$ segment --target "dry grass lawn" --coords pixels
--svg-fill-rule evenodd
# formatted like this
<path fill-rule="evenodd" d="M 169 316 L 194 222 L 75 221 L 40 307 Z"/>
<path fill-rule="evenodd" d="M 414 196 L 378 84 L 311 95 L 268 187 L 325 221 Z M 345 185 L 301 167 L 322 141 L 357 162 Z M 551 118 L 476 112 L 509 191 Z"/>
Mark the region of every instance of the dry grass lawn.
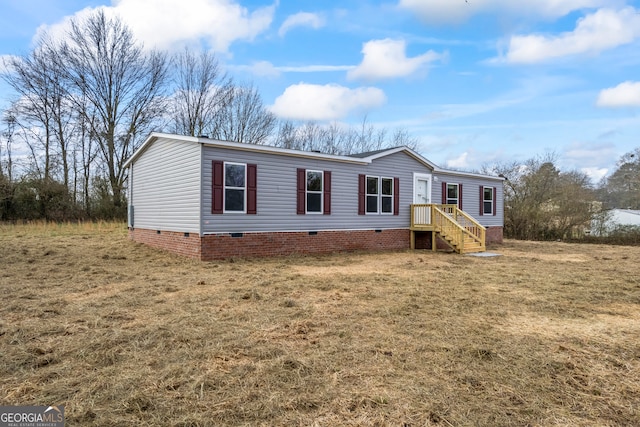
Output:
<path fill-rule="evenodd" d="M 202 262 L 181 258 L 128 241 L 123 224 L 72 225 L 0 226 L 0 405 L 65 404 L 68 426 L 609 426 L 640 425 L 640 248 L 510 241 L 494 249 L 502 257 L 482 258 L 424 251 Z"/>

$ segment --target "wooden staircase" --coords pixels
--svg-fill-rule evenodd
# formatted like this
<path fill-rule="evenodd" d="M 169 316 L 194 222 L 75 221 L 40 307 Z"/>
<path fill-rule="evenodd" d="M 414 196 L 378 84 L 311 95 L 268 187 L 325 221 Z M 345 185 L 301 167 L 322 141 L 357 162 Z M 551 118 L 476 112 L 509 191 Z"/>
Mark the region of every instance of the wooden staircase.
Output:
<path fill-rule="evenodd" d="M 411 248 L 415 249 L 415 231 L 432 231 L 432 249 L 437 251 L 437 237 L 448 244 L 454 251 L 461 254 L 479 252 L 484 252 L 486 248 L 485 237 L 486 229 L 470 216 L 455 205 L 424 204 L 426 205 L 412 205 L 411 214 Z"/>

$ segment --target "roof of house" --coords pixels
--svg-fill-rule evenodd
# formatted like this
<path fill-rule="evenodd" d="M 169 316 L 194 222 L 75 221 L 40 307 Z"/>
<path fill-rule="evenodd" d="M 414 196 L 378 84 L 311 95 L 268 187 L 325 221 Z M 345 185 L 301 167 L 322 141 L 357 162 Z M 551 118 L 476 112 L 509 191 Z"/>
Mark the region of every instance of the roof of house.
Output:
<path fill-rule="evenodd" d="M 611 221 L 621 225 L 631 225 L 640 226 L 640 210 L 622 209 L 611 209 Z"/>
<path fill-rule="evenodd" d="M 349 155 L 350 157 L 365 158 L 372 156 L 378 155 L 378 154 L 386 152 L 386 151 L 398 148 L 404 148 L 400 146 L 401 147 L 393 147 L 377 150 L 359 153 L 351 154 Z"/>
<path fill-rule="evenodd" d="M 145 141 L 124 164 L 125 168 L 130 166 L 154 141 L 160 138 L 167 138 L 188 143 L 197 143 L 208 146 L 246 151 L 259 152 L 297 157 L 321 159 L 333 161 L 360 164 L 364 165 L 369 164 L 376 159 L 400 152 L 404 152 L 437 173 L 463 176 L 478 177 L 500 181 L 504 181 L 504 178 L 500 177 L 475 173 L 449 170 L 441 168 L 410 148 L 405 146 L 391 148 L 356 154 L 345 156 L 289 149 L 265 145 L 260 145 L 217 140 L 204 137 L 196 137 L 153 132 Z"/>

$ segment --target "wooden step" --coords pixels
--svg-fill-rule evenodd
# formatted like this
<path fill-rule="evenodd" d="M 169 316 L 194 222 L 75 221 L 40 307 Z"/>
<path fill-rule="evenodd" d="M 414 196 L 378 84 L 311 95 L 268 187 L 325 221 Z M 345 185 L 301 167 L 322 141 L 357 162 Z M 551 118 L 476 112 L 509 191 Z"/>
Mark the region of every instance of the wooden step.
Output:
<path fill-rule="evenodd" d="M 438 236 L 446 242 L 453 248 L 455 252 L 460 253 L 465 253 L 484 252 L 486 249 L 482 243 L 472 237 L 465 235 L 463 245 L 457 244 L 454 243 L 454 237 L 438 232 Z"/>

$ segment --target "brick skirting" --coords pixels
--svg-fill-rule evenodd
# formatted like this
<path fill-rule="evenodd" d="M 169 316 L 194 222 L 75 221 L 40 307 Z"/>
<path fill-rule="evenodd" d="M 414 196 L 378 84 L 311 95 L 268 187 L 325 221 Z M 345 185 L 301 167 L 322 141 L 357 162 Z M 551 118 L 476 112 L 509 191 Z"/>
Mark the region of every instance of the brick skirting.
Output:
<path fill-rule="evenodd" d="M 200 238 L 197 233 L 185 233 L 160 230 L 136 229 L 129 228 L 129 238 L 134 241 L 189 257 L 206 261 L 215 259 L 280 256 L 295 254 L 316 254 L 358 250 L 369 251 L 400 250 L 410 248 L 410 230 L 406 229 L 340 231 L 249 233 L 226 233 L 206 235 Z M 488 227 L 486 233 L 486 243 L 502 243 L 503 235 L 503 227 Z M 416 233 L 416 249 L 431 249 L 430 233 Z"/>
<path fill-rule="evenodd" d="M 503 244 L 503 226 L 492 226 L 486 228 L 485 239 L 485 244 Z"/>
<path fill-rule="evenodd" d="M 410 245 L 410 231 L 406 229 L 339 231 L 248 233 L 226 233 L 206 235 L 201 237 L 193 233 L 187 236 L 183 233 L 142 229 L 129 229 L 129 236 L 132 240 L 182 255 L 200 259 L 205 261 L 235 257 L 264 257 L 297 254 L 314 254 L 361 250 L 368 251 L 375 251 L 408 249 Z"/>
<path fill-rule="evenodd" d="M 202 239 L 202 260 L 208 260 L 233 257 L 249 257 L 256 256 L 260 257 L 277 256 L 296 254 L 314 254 L 362 250 L 368 251 L 408 249 L 410 245 L 410 232 L 406 229 L 379 230 L 348 231 L 289 232 L 261 233 L 245 233 L 238 237 L 228 234 L 205 235 Z"/>
<path fill-rule="evenodd" d="M 199 233 L 192 233 L 176 232 L 160 230 L 152 230 L 136 228 L 129 228 L 129 238 L 134 241 L 146 244 L 152 247 L 167 250 L 185 256 L 199 259 L 201 256 L 201 247 Z"/>

